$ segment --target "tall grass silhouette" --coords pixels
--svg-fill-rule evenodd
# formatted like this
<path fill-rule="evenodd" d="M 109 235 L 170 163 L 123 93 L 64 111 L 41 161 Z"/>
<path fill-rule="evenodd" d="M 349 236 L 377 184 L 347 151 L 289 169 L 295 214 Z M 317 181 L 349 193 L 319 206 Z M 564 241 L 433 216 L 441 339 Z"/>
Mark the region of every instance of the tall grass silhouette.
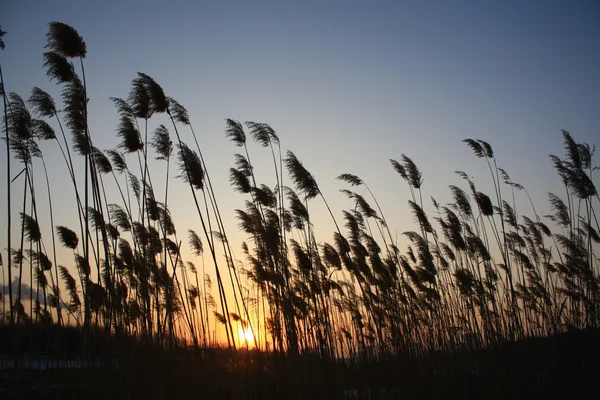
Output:
<path fill-rule="evenodd" d="M 342 389 L 357 382 L 347 378 L 356 372 L 361 384 L 383 384 L 382 371 L 394 368 L 416 374 L 435 363 L 448 371 L 513 342 L 599 326 L 598 193 L 593 180 L 595 148 L 562 131 L 566 156 L 549 156 L 565 190 L 560 195 L 549 193 L 550 215 L 540 216 L 526 190 L 499 167 L 492 146 L 483 140 L 465 139 L 465 144 L 487 167 L 493 193 L 482 193 L 466 172 L 457 171 L 464 184 L 449 186 L 450 203 L 424 202 L 423 175 L 415 162 L 404 153 L 390 164 L 411 191 L 407 206 L 414 218 L 415 230 L 403 232 L 405 249 L 393 235 L 375 194 L 359 176 L 346 172 L 337 176 L 350 207 L 335 213 L 308 167 L 291 151 L 283 152 L 279 135 L 267 123 L 225 120 L 224 135 L 237 149 L 229 175 L 232 189 L 247 198 L 242 208 L 222 211 L 203 154 L 187 110 L 147 74 L 137 73 L 125 98 L 111 97 L 119 118 L 115 149 L 96 149 L 88 123 L 88 100 L 84 63 L 88 48 L 79 33 L 67 24 L 51 22 L 43 61 L 49 80 L 60 86 L 61 106 L 46 91 L 34 86 L 27 101 L 15 93 L 7 93 L 0 68 L 4 112 L 3 129 L 7 152 L 7 264 L 8 298 L 3 295 L 4 326 L 15 368 L 24 368 L 23 359 L 39 330 L 76 338 L 87 382 L 92 382 L 100 364 L 110 372 L 118 364 L 118 384 L 130 393 L 152 391 L 157 397 L 180 390 L 157 381 L 144 389 L 139 382 L 157 376 L 145 362 L 174 370 L 166 375 L 171 383 L 195 370 L 209 384 L 189 387 L 211 396 L 257 393 L 266 396 L 343 396 Z M 78 226 L 64 226 L 53 217 L 53 196 L 42 151 L 58 145 L 72 187 Z M 183 239 L 168 208 L 174 166 L 189 189 L 189 201 L 201 233 L 189 229 Z M 335 227 L 331 244 L 316 236 L 312 204 L 322 200 Z M 233 214 L 246 238 L 238 261 L 223 222 Z M 13 248 L 13 187 L 22 184 L 18 248 Z M 258 176 L 250 156 L 272 158 L 271 176 Z M 73 255 L 72 263 L 59 265 L 57 243 Z M 50 226 L 40 226 L 40 204 L 48 202 Z M 516 191 L 524 191 L 531 201 L 526 207 L 516 203 Z M 41 173 L 45 179 L 45 196 L 36 191 Z M 15 176 L 9 159 L 18 160 L 21 170 Z M 251 331 L 254 344 L 239 332 Z M 184 239 L 192 252 L 183 251 Z M 65 355 L 63 345 L 54 354 Z M 325 381 L 331 389 L 318 389 Z M 11 288 L 16 275 L 16 294 Z"/>

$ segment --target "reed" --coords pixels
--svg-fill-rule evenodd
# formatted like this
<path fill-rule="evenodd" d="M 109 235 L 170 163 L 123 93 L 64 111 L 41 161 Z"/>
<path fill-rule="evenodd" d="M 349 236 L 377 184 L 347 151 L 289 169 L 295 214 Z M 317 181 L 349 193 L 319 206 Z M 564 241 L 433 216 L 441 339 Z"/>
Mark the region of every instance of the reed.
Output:
<path fill-rule="evenodd" d="M 359 176 L 343 172 L 337 179 L 348 202 L 348 209 L 332 210 L 316 178 L 292 151 L 283 152 L 281 138 L 268 123 L 225 120 L 224 135 L 238 149 L 229 172 L 231 188 L 245 203 L 231 213 L 220 207 L 203 153 L 187 110 L 147 74 L 137 73 L 125 98 L 111 98 L 119 116 L 115 149 L 102 150 L 94 147 L 88 123 L 88 94 L 83 61 L 88 50 L 80 34 L 67 24 L 50 23 L 44 62 L 49 80 L 60 85 L 62 105 L 58 107 L 50 94 L 35 86 L 27 102 L 15 93 L 6 93 L 0 68 L 7 152 L 8 310 L 2 309 L 15 337 L 15 359 L 19 361 L 27 342 L 18 338 L 26 329 L 81 333 L 80 355 L 91 382 L 96 362 L 112 372 L 113 362 L 122 366 L 121 386 L 140 391 L 139 376 L 156 376 L 146 366 L 138 376 L 139 357 L 180 370 L 191 367 L 205 378 L 231 379 L 232 394 L 273 389 L 273 396 L 302 392 L 302 379 L 313 379 L 314 389 L 325 382 L 337 391 L 354 372 L 368 388 L 393 382 L 393 372 L 378 377 L 375 373 L 400 367 L 406 381 L 416 379 L 412 370 L 479 365 L 479 357 L 518 342 L 600 327 L 599 226 L 596 209 L 600 199 L 594 182 L 594 146 L 578 142 L 564 130 L 565 157 L 550 156 L 565 191 L 560 195 L 549 193 L 552 215 L 539 216 L 526 188 L 511 179 L 488 142 L 471 138 L 464 141 L 477 158 L 485 160 L 493 193 L 486 195 L 467 173 L 458 171 L 459 181 L 449 187 L 447 204 L 428 199 L 425 178 L 414 160 L 405 154 L 390 163 L 408 187 L 408 205 L 416 226 L 396 239 L 375 194 Z M 42 152 L 51 142 L 57 144 L 66 167 L 65 176 L 72 184 L 78 228 L 55 224 L 51 183 Z M 196 211 L 187 223 L 197 223 L 202 230 L 187 230 L 187 242 L 184 246 L 169 208 L 173 187 L 173 161 L 189 191 L 189 204 Z M 12 248 L 11 183 L 23 179 L 20 213 L 19 248 Z M 312 212 L 315 199 L 322 201 L 335 226 L 330 242 L 316 235 L 318 221 Z M 233 214 L 245 238 L 240 251 L 229 239 L 225 220 Z M 259 176 L 252 161 L 258 157 L 272 160 L 271 176 Z M 40 223 L 40 204 L 49 206 L 49 226 Z M 10 159 L 20 163 L 23 170 L 13 178 Z M 46 197 L 37 194 L 42 166 Z M 516 193 L 525 192 L 530 203 L 524 206 L 517 201 Z M 157 382 L 152 385 L 160 394 L 172 389 Z M 13 270 L 17 271 L 17 293 L 12 292 Z M 214 395 L 215 385 L 207 385 L 203 393 Z M 67 250 L 59 255 L 56 240 Z M 75 167 L 83 160 L 83 174 Z M 179 382 L 175 372 L 168 382 Z"/>

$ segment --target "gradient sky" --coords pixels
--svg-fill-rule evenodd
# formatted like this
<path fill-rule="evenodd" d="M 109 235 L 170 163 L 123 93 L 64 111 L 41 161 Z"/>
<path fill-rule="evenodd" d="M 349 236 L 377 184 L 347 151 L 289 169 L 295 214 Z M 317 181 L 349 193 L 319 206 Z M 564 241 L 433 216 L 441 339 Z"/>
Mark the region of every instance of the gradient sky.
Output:
<path fill-rule="evenodd" d="M 41 62 L 48 22 L 58 21 L 73 25 L 87 42 L 86 72 L 90 102 L 90 125 L 95 145 L 101 149 L 114 148 L 118 142 L 114 132 L 119 118 L 108 96 L 126 97 L 137 71 L 147 73 L 163 86 L 165 92 L 188 108 L 214 182 L 218 201 L 227 214 L 243 206 L 244 197 L 229 190 L 228 175 L 236 148 L 224 138 L 225 118 L 268 123 L 279 133 L 283 148 L 292 150 L 316 178 L 340 219 L 341 209 L 354 207 L 338 190 L 346 186 L 334 178 L 342 173 L 354 173 L 365 180 L 378 197 L 393 230 L 398 233 L 415 228 L 406 205 L 410 194 L 406 185 L 391 168 L 389 158 L 399 159 L 403 152 L 413 158 L 424 174 L 423 197 L 434 196 L 441 204 L 450 200 L 449 184 L 467 186 L 453 171 L 462 169 L 472 175 L 480 188 L 490 193 L 486 162 L 475 158 L 461 139 L 481 138 L 493 145 L 499 166 L 528 188 L 541 214 L 547 211 L 547 191 L 563 192 L 547 154 L 563 155 L 561 129 L 569 130 L 577 142 L 600 143 L 600 4 L 596 1 L 242 1 L 1 1 L 0 26 L 9 33 L 4 37 L 6 48 L 0 55 L 7 91 L 14 91 L 26 98 L 34 85 L 58 95 L 56 84 L 48 82 Z M 56 223 L 76 227 L 67 172 L 54 144 L 41 146 L 51 167 L 54 197 L 66 199 L 57 209 Z M 176 183 L 171 207 L 180 231 L 200 228 L 186 212 L 192 213 L 189 190 Z M 276 183 L 270 167 L 270 154 L 257 146 L 249 148 L 259 173 L 258 180 L 271 186 Z M 311 208 L 323 222 L 316 221 L 321 240 L 331 241 L 333 228 L 319 201 Z M 5 210 L 5 178 L 2 174 L 0 209 Z M 517 194 L 524 211 L 529 212 L 526 196 Z M 235 221 L 229 220 L 228 234 L 237 232 Z M 0 152 L 0 165 L 5 165 L 5 152 Z M 2 210 L 0 224 L 5 227 L 6 215 Z M 160 117 L 153 124 L 168 122 Z M 4 227 L 0 236 L 5 247 Z"/>

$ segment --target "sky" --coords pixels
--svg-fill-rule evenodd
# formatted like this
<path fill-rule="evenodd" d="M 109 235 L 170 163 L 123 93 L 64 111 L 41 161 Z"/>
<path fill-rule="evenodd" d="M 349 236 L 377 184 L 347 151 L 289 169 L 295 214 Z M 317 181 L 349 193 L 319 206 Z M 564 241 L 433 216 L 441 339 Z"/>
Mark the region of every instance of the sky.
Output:
<path fill-rule="evenodd" d="M 600 136 L 600 3 L 593 1 L 206 1 L 29 1 L 5 0 L 0 3 L 0 25 L 7 33 L 0 57 L 7 92 L 15 92 L 26 98 L 35 85 L 58 96 L 58 87 L 46 79 L 42 59 L 48 22 L 59 21 L 75 27 L 87 43 L 88 53 L 85 61 L 90 113 L 90 129 L 97 148 L 116 148 L 118 115 L 108 97 L 126 97 L 137 72 L 145 72 L 188 109 L 215 186 L 217 200 L 228 217 L 227 234 L 243 240 L 232 217 L 234 209 L 243 207 L 245 198 L 229 189 L 228 175 L 236 148 L 224 138 L 225 118 L 268 123 L 278 132 L 284 150 L 292 150 L 316 179 L 338 218 L 353 205 L 339 190 L 348 187 L 334 178 L 345 172 L 361 176 L 375 194 L 395 235 L 415 228 L 407 204 L 411 192 L 388 162 L 405 154 L 413 159 L 424 175 L 423 195 L 426 201 L 431 195 L 442 204 L 451 201 L 448 185 L 468 186 L 453 171 L 465 170 L 482 190 L 492 194 L 486 163 L 474 156 L 461 139 L 478 137 L 492 144 L 500 166 L 529 190 L 540 214 L 548 213 L 547 191 L 561 193 L 560 182 L 547 155 L 563 155 L 561 129 L 569 130 L 576 141 L 598 144 Z M 77 227 L 66 169 L 55 146 L 46 143 L 41 147 L 49 168 L 55 207 L 55 224 Z M 173 185 L 171 208 L 179 230 L 201 229 L 194 217 L 189 190 L 177 180 Z M 261 183 L 275 185 L 269 152 L 255 145 L 249 148 Z M 316 200 L 311 207 L 320 240 L 331 241 L 333 226 L 322 204 Z M 6 240 L 6 177 L 2 174 L 0 217 L 2 248 Z M 525 212 L 530 214 L 524 193 L 516 195 Z M 6 153 L 0 152 L 0 164 L 4 170 Z M 158 117 L 152 124 L 169 122 Z"/>

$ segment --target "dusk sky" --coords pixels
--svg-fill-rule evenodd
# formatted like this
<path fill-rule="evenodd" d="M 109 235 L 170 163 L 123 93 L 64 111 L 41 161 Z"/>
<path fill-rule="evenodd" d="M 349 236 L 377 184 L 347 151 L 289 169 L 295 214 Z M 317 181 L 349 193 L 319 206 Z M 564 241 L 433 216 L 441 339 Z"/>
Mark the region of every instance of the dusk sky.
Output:
<path fill-rule="evenodd" d="M 42 58 L 49 21 L 60 21 L 75 27 L 87 43 L 88 53 L 85 61 L 90 113 L 90 129 L 96 146 L 103 150 L 117 147 L 115 130 L 119 117 L 108 97 L 126 97 L 138 70 L 149 75 L 188 109 L 210 172 L 221 209 L 231 217 L 235 208 L 243 208 L 245 198 L 229 189 L 228 172 L 237 149 L 224 137 L 225 118 L 268 123 L 279 133 L 283 150 L 292 150 L 314 176 L 340 219 L 342 209 L 354 207 L 338 190 L 348 186 L 334 179 L 341 173 L 353 173 L 365 180 L 376 194 L 395 234 L 415 229 L 407 204 L 409 189 L 388 163 L 390 158 L 399 159 L 402 153 L 411 157 L 423 172 L 426 209 L 431 212 L 430 195 L 443 204 L 451 200 L 448 185 L 468 186 L 453 171 L 464 170 L 489 194 L 491 187 L 486 162 L 475 157 L 461 139 L 480 138 L 492 144 L 500 167 L 505 168 L 514 180 L 527 187 L 541 213 L 547 213 L 547 191 L 561 192 L 560 182 L 547 155 L 563 155 L 561 129 L 569 130 L 576 141 L 600 144 L 600 4 L 596 1 L 257 1 L 241 2 L 219 1 L 4 1 L 0 5 L 0 25 L 7 33 L 0 57 L 6 90 L 27 98 L 34 85 L 59 96 L 58 86 L 46 79 Z M 69 199 L 56 207 L 56 224 L 76 226 L 73 199 L 66 168 L 54 144 L 41 145 L 51 173 L 53 196 Z M 179 231 L 199 228 L 187 211 L 192 204 L 188 188 L 178 182 L 174 187 L 172 208 Z M 270 153 L 254 144 L 250 149 L 261 182 L 273 187 Z M 314 222 L 322 240 L 330 241 L 333 230 L 320 201 L 315 200 L 313 210 L 324 222 Z M 0 187 L 0 237 L 5 248 L 5 174 Z M 525 213 L 531 214 L 527 198 L 519 192 L 517 200 Z M 228 234 L 237 232 L 236 222 L 229 218 Z M 162 116 L 151 119 L 152 126 L 169 121 Z M 0 152 L 0 164 L 4 170 L 6 153 Z M 193 141 L 186 131 L 184 141 Z"/>

